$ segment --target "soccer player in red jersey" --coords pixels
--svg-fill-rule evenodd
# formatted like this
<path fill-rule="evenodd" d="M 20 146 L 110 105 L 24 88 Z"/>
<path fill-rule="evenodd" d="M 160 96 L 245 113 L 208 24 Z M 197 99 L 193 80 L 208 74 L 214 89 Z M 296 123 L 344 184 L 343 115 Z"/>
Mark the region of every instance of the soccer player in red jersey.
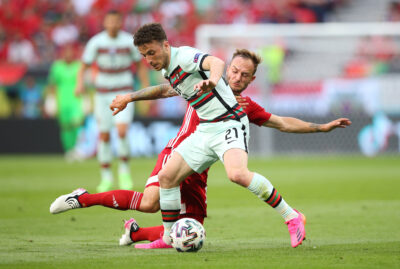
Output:
<path fill-rule="evenodd" d="M 167 146 L 159 155 L 156 166 L 148 180 L 143 194 L 138 192 L 118 190 L 103 193 L 89 194 L 83 189 L 79 189 L 70 194 L 60 196 L 52 205 L 50 209 L 51 213 L 59 213 L 73 208 L 86 207 L 94 205 L 101 205 L 122 210 L 131 209 L 146 212 L 155 212 L 159 210 L 159 195 L 158 191 L 159 185 L 157 175 L 170 156 L 172 150 L 194 131 L 199 123 L 199 119 L 193 108 L 189 104 L 182 125 L 176 138 L 170 140 Z M 303 133 L 318 132 L 328 132 L 338 127 L 342 128 L 352 123 L 348 120 L 343 118 L 324 124 L 308 123 L 295 118 L 277 116 L 269 113 L 250 98 L 240 95 L 255 78 L 255 73 L 260 62 L 260 57 L 245 49 L 236 51 L 227 70 L 228 82 L 240 105 L 244 107 L 250 122 L 262 126 L 275 128 L 285 132 L 299 132 Z M 194 173 L 181 183 L 182 208 L 180 217 L 189 217 L 194 218 L 203 223 L 206 213 L 206 196 L 207 170 L 200 174 Z M 148 244 L 135 244 L 136 248 L 164 248 L 171 247 L 164 243 L 160 236 L 163 231 L 163 226 L 140 228 L 133 218 L 125 223 L 126 232 L 120 240 L 120 245 L 128 245 L 134 242 L 145 240 L 153 241 Z M 161 86 L 155 86 L 131 94 L 117 97 L 116 100 L 125 98 L 123 102 L 151 99 L 176 95 L 168 86 L 163 86 L 163 94 L 156 96 L 152 88 Z M 283 200 L 276 190 L 266 202 L 275 209 Z"/>

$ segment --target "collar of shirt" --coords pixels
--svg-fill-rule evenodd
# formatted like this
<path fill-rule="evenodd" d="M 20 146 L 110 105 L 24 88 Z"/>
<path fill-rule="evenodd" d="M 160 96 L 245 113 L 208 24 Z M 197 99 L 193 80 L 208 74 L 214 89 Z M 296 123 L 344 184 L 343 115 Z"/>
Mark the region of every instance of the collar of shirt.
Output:
<path fill-rule="evenodd" d="M 172 61 L 173 63 L 173 59 L 177 56 L 176 55 L 178 52 L 178 48 L 174 47 L 171 46 L 170 61 L 169 65 L 167 69 L 163 69 L 165 70 L 165 75 L 169 76 L 172 71 L 173 71 L 175 67 L 174 68 Z"/>

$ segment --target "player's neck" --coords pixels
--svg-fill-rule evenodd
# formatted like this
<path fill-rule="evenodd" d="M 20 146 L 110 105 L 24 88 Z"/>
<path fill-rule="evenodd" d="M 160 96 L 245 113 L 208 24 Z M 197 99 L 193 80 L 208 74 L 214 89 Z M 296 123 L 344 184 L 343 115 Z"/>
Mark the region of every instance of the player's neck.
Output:
<path fill-rule="evenodd" d="M 173 47 L 169 46 L 168 51 L 168 59 L 166 64 L 165 69 L 168 69 L 171 61 L 171 48 Z"/>
<path fill-rule="evenodd" d="M 117 38 L 119 32 L 114 32 L 108 31 L 107 33 L 109 37 L 113 38 L 113 39 Z"/>

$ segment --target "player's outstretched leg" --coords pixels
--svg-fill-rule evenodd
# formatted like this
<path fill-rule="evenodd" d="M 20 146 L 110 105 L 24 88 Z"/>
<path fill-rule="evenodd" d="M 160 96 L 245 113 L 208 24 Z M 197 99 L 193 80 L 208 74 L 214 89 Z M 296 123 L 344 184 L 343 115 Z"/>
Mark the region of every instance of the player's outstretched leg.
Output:
<path fill-rule="evenodd" d="M 294 248 L 300 245 L 305 238 L 306 233 L 305 230 L 306 218 L 303 214 L 298 211 L 294 209 L 298 214 L 298 217 L 297 217 L 286 222 L 285 222 L 288 226 L 289 233 L 291 238 L 291 244 L 293 248 Z"/>
<path fill-rule="evenodd" d="M 144 195 L 140 192 L 125 190 L 116 190 L 105 192 L 100 193 L 90 194 L 84 189 L 79 189 L 69 194 L 63 195 L 56 199 L 53 203 L 50 208 L 50 212 L 54 214 L 63 212 L 70 209 L 77 208 L 84 208 L 99 205 L 119 210 L 138 210 L 144 212 L 153 212 L 151 207 L 149 210 L 148 206 L 140 210 L 142 199 Z M 70 197 L 73 196 L 76 202 L 71 202 L 72 198 Z M 83 190 L 82 194 L 78 190 Z M 150 197 L 150 203 L 152 198 Z M 79 195 L 75 194 L 78 192 Z M 67 204 L 70 203 L 71 205 Z"/>
<path fill-rule="evenodd" d="M 88 192 L 84 188 L 80 188 L 68 194 L 63 195 L 59 197 L 51 204 L 50 209 L 50 213 L 55 214 L 63 212 L 68 210 L 77 208 L 81 208 L 82 206 L 78 199 L 78 197 Z"/>

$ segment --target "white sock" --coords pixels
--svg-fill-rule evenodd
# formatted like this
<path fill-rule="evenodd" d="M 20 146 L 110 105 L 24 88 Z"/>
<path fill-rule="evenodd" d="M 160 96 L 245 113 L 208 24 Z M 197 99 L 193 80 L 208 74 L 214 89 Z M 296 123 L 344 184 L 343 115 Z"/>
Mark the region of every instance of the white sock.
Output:
<path fill-rule="evenodd" d="M 101 169 L 101 179 L 103 180 L 107 180 L 112 181 L 113 179 L 111 168 L 111 164 L 112 156 L 111 146 L 109 142 L 100 141 L 98 145 L 98 149 L 97 156 L 99 163 L 100 161 Z"/>
<path fill-rule="evenodd" d="M 283 217 L 286 222 L 298 216 L 298 213 L 290 207 L 276 190 L 268 179 L 257 173 L 254 173 L 254 176 L 250 184 L 247 188 L 253 193 L 272 207 Z"/>
<path fill-rule="evenodd" d="M 120 159 L 119 163 L 118 172 L 120 174 L 130 174 L 129 161 L 128 162 L 129 156 L 129 145 L 127 137 L 126 136 L 122 138 L 120 136 L 118 139 L 118 155 Z"/>
<path fill-rule="evenodd" d="M 160 194 L 160 208 L 162 216 L 163 223 L 164 229 L 164 237 L 169 236 L 170 230 L 172 226 L 179 218 L 180 211 L 181 207 L 181 198 L 180 187 L 179 186 L 168 189 L 160 188 L 159 190 Z"/>

